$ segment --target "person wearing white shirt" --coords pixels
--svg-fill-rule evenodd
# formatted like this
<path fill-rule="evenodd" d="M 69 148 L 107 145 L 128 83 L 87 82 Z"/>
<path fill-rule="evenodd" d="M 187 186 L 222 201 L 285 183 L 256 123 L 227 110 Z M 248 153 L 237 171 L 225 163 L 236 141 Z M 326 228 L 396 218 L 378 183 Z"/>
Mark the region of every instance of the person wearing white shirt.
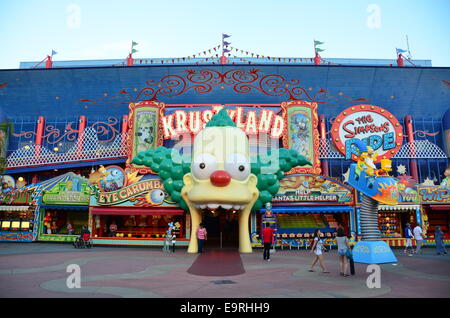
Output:
<path fill-rule="evenodd" d="M 418 225 L 417 224 L 413 231 L 413 235 L 415 240 L 416 240 L 416 249 L 415 253 L 418 254 L 419 254 L 420 251 L 422 246 L 424 237 L 423 234 L 422 228 Z"/>

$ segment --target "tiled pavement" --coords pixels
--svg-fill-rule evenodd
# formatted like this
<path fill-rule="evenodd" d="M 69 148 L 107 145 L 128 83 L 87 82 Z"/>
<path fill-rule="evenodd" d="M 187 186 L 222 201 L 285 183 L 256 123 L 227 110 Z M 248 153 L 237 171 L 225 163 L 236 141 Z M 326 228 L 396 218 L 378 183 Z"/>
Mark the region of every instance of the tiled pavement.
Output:
<path fill-rule="evenodd" d="M 156 248 L 95 247 L 91 249 L 78 250 L 69 245 L 41 243 L 0 243 L 0 297 L 184 297 L 188 298 L 209 297 L 243 298 L 314 297 L 450 297 L 450 256 L 436 256 L 433 248 L 423 249 L 423 255 L 408 257 L 399 250 L 395 251 L 399 261 L 396 265 L 390 264 L 382 265 L 381 288 L 370 289 L 365 285 L 368 275 L 365 264 L 356 264 L 356 275 L 344 278 L 338 275 L 338 258 L 335 250 L 325 254 L 325 262 L 330 274 L 319 273 L 319 268 L 313 274 L 307 271 L 312 255 L 304 250 L 288 250 L 278 251 L 273 255 L 270 263 L 263 261 L 261 251 L 255 249 L 253 254 L 240 254 L 246 273 L 234 276 L 211 277 L 192 275 L 186 272 L 197 256 L 180 249 L 173 254 L 167 254 Z M 81 288 L 69 289 L 65 283 L 69 274 L 65 271 L 69 264 L 79 264 L 81 269 Z M 217 284 L 212 281 L 231 280 L 233 284 Z"/>

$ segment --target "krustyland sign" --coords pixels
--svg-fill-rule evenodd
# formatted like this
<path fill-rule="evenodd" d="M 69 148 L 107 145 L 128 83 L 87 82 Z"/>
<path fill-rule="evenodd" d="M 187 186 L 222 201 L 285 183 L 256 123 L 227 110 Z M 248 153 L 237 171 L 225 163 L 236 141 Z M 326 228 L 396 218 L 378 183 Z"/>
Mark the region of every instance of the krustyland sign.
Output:
<path fill-rule="evenodd" d="M 351 189 L 333 179 L 327 177 L 316 175 L 306 174 L 304 175 L 294 175 L 283 178 L 280 182 L 280 189 L 278 194 L 274 196 L 272 202 L 275 203 L 318 203 L 349 204 L 353 203 L 353 197 Z"/>
<path fill-rule="evenodd" d="M 285 123 L 282 117 L 276 114 L 273 110 L 267 109 L 261 109 L 259 116 L 255 110 L 249 110 L 244 114 L 244 107 L 234 106 L 234 109 L 228 109 L 228 106 L 233 108 L 233 105 L 227 105 L 227 110 L 229 117 L 235 122 L 237 127 L 243 129 L 249 135 L 257 135 L 261 133 L 265 133 L 270 134 L 270 137 L 277 139 L 281 137 L 285 127 Z M 209 120 L 226 105 L 212 105 L 210 110 L 199 111 L 193 110 L 187 112 L 183 110 L 177 110 L 172 114 L 161 117 L 162 128 L 164 135 L 164 139 L 174 139 L 178 136 L 184 134 L 196 134 L 201 131 Z"/>
<path fill-rule="evenodd" d="M 357 160 L 357 154 L 352 144 L 358 139 L 363 141 L 375 151 L 378 155 L 377 162 L 384 158 L 389 158 L 395 155 L 401 146 L 403 138 L 402 127 L 396 118 L 388 111 L 380 107 L 372 105 L 357 105 L 346 109 L 338 115 L 333 123 L 331 130 L 331 134 L 334 144 L 339 152 L 345 155 L 345 159 L 350 159 Z"/>

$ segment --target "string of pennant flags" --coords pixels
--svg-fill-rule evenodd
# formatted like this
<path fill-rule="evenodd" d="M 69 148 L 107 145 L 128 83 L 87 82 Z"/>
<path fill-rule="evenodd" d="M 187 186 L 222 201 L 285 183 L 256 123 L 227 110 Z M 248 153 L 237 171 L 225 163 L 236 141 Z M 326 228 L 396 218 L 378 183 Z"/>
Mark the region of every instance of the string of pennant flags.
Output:
<path fill-rule="evenodd" d="M 171 64 L 188 62 L 192 64 L 220 64 L 221 57 L 227 57 L 230 59 L 226 64 L 235 64 L 240 62 L 247 64 L 258 64 L 260 61 L 265 62 L 294 63 L 299 63 L 303 64 L 308 63 L 314 63 L 314 58 L 300 58 L 278 57 L 271 56 L 255 53 L 249 50 L 242 49 L 232 46 L 228 39 L 232 36 L 230 35 L 222 33 L 222 43 L 212 48 L 200 51 L 198 53 L 187 56 L 174 58 L 163 58 L 149 59 L 151 58 L 137 59 L 133 58 L 133 64 Z M 320 47 L 324 42 L 314 39 L 314 51 L 316 56 L 321 52 L 326 50 Z M 319 56 L 321 65 L 342 65 L 323 58 Z M 134 53 L 139 52 L 135 47 L 139 44 L 132 40 L 131 51 L 129 57 Z M 113 65 L 116 66 L 122 66 L 126 65 L 126 61 Z M 407 51 L 396 48 L 397 54 L 402 53 Z M 244 55 L 245 52 L 245 56 L 237 56 L 240 54 Z"/>
<path fill-rule="evenodd" d="M 173 58 L 158 58 L 154 59 L 148 58 L 140 59 L 133 58 L 134 64 L 162 64 L 177 63 L 189 61 L 192 59 L 196 59 L 200 58 L 206 61 L 215 61 L 220 57 L 219 50 L 222 45 L 220 45 L 213 47 L 188 56 Z M 138 51 L 133 48 L 138 43 L 133 42 L 132 53 L 136 53 Z M 126 62 L 116 63 L 115 66 L 126 65 Z"/>
<path fill-rule="evenodd" d="M 255 53 L 251 51 L 238 48 L 232 46 L 228 39 L 232 36 L 222 32 L 222 39 L 221 44 L 188 56 L 173 58 L 140 58 L 136 59 L 131 56 L 139 51 L 136 48 L 137 42 L 131 40 L 131 48 L 128 57 L 122 62 L 112 65 L 115 66 L 121 66 L 139 64 L 169 64 L 182 63 L 187 62 L 191 64 L 203 64 L 207 63 L 214 64 L 236 64 L 240 62 L 247 64 L 257 64 L 261 62 L 297 63 L 310 63 L 326 65 L 343 65 L 328 60 L 321 57 L 318 53 L 325 51 L 321 46 L 324 42 L 313 39 L 315 56 L 314 58 L 302 58 L 276 57 Z M 59 52 L 52 50 L 51 55 L 46 58 L 33 67 L 36 68 L 48 58 L 51 63 L 51 58 Z M 397 55 L 403 53 L 410 52 L 400 48 L 396 48 Z M 408 58 L 402 57 L 414 66 L 417 66 Z M 239 53 L 247 56 L 238 56 Z M 229 59 L 227 62 L 227 56 Z"/>

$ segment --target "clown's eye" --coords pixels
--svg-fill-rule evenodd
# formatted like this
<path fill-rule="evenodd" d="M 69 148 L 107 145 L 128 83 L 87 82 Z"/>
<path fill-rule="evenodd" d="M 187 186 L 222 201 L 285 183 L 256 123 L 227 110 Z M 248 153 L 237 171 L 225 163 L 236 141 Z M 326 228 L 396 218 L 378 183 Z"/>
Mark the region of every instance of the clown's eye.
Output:
<path fill-rule="evenodd" d="M 217 160 L 213 155 L 209 154 L 200 154 L 193 162 L 191 168 L 193 175 L 198 179 L 208 179 L 212 173 L 216 170 L 217 170 Z"/>
<path fill-rule="evenodd" d="M 248 160 L 245 155 L 239 154 L 233 154 L 228 157 L 225 163 L 225 169 L 230 175 L 233 179 L 242 180 L 244 180 L 249 176 L 250 172 L 250 164 Z"/>

